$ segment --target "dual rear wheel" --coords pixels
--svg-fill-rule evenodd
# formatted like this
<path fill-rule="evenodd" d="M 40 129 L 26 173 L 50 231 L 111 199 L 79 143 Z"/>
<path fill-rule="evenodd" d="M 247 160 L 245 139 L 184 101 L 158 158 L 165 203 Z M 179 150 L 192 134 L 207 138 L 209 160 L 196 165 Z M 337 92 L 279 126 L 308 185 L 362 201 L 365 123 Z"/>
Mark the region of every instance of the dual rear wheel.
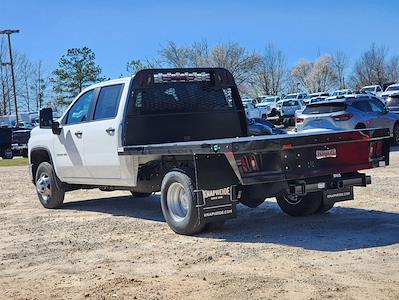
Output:
<path fill-rule="evenodd" d="M 334 203 L 324 203 L 323 200 L 322 192 L 314 192 L 303 196 L 289 195 L 280 196 L 276 197 L 279 207 L 287 214 L 291 216 L 306 216 L 311 215 L 317 213 L 324 213 L 330 210 L 334 205 Z"/>

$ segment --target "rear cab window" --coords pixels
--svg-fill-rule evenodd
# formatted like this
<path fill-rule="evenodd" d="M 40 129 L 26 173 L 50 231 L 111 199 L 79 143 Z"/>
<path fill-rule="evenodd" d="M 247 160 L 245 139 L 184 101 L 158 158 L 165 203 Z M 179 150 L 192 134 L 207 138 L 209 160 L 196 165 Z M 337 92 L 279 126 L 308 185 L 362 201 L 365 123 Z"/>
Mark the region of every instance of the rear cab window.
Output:
<path fill-rule="evenodd" d="M 231 88 L 225 88 L 212 86 L 209 82 L 175 82 L 171 83 L 154 84 L 151 88 L 145 89 L 136 89 L 133 93 L 129 109 L 129 114 L 138 114 L 142 115 L 174 113 L 221 111 L 233 111 L 237 109 L 235 102 L 233 99 Z M 247 103 L 248 108 L 253 104 Z"/>

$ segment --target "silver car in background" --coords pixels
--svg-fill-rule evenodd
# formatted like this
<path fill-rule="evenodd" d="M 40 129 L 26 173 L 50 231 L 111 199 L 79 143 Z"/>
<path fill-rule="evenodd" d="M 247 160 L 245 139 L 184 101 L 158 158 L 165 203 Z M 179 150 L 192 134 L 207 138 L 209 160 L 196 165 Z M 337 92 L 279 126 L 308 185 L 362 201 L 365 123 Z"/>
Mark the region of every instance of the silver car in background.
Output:
<path fill-rule="evenodd" d="M 399 145 L 399 115 L 390 112 L 378 98 L 370 95 L 350 95 L 339 99 L 330 100 L 307 105 L 303 111 L 297 112 L 295 120 L 296 124 L 296 131 L 311 130 L 331 130 L 350 129 L 373 128 L 389 128 L 395 145 Z"/>
<path fill-rule="evenodd" d="M 393 93 L 389 95 L 389 96 L 385 98 L 386 100 L 386 106 L 389 110 L 391 112 L 399 115 L 399 92 L 395 93 Z"/>

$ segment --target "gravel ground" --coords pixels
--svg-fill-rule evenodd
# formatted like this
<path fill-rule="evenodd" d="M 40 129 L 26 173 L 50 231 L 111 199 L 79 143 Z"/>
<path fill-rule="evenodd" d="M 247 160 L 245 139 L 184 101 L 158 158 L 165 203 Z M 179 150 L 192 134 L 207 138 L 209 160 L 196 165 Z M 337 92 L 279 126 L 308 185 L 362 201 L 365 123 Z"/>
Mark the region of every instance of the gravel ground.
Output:
<path fill-rule="evenodd" d="M 392 152 L 391 166 L 368 171 L 373 177 L 373 185 L 356 189 L 356 200 L 342 203 L 325 215 L 302 218 L 288 217 L 281 212 L 272 198 L 256 209 L 239 206 L 237 219 L 227 222 L 222 230 L 202 234 L 195 237 L 179 236 L 171 231 L 163 220 L 158 195 L 143 199 L 133 199 L 125 192 L 76 191 L 67 194 L 64 208 L 57 210 L 47 210 L 41 207 L 25 167 L 0 168 L 0 299 L 184 299 L 244 299 L 323 299 L 327 298 L 348 299 L 399 299 L 399 152 Z"/>

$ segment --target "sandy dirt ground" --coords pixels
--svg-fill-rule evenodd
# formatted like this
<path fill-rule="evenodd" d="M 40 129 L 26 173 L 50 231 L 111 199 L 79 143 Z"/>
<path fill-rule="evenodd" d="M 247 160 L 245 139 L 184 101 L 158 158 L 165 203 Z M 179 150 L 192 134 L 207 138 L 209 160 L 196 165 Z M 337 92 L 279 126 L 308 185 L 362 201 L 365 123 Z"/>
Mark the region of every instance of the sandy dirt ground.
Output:
<path fill-rule="evenodd" d="M 163 220 L 158 195 L 143 199 L 134 199 L 125 192 L 76 191 L 67 194 L 64 208 L 57 210 L 47 210 L 41 207 L 29 178 L 26 167 L 0 168 L 0 299 L 300 299 L 399 299 L 399 152 L 392 152 L 391 166 L 368 171 L 373 177 L 373 185 L 356 189 L 356 200 L 339 204 L 330 213 L 304 218 L 290 218 L 281 212 L 273 199 L 269 199 L 255 210 L 239 205 L 238 218 L 227 222 L 222 230 L 203 233 L 195 237 L 180 236 L 171 231 Z"/>

